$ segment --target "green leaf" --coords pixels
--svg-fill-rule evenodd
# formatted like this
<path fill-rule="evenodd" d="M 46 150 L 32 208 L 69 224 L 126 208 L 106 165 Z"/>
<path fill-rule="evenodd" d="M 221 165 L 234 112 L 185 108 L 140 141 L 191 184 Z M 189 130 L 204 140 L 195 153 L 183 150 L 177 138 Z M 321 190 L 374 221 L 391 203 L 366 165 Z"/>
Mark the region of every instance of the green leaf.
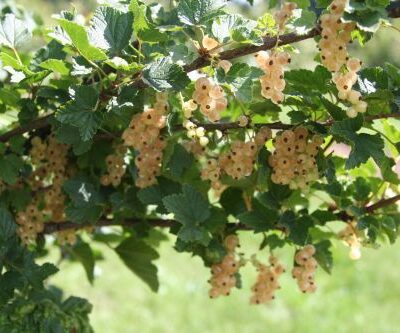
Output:
<path fill-rule="evenodd" d="M 214 19 L 212 25 L 212 33 L 214 37 L 222 43 L 226 43 L 230 40 L 240 43 L 251 43 L 256 45 L 260 45 L 264 42 L 260 32 L 254 29 L 257 27 L 257 22 L 252 20 L 246 19 L 239 15 L 223 15 Z"/>
<path fill-rule="evenodd" d="M 297 218 L 293 211 L 288 210 L 284 212 L 280 218 L 279 224 L 289 229 L 289 234 L 288 238 L 298 245 L 305 245 L 309 238 L 309 228 L 313 225 L 313 221 L 310 216 L 305 215 Z"/>
<path fill-rule="evenodd" d="M 304 34 L 308 32 L 312 29 L 314 28 L 317 19 L 315 13 L 311 11 L 307 10 L 302 10 L 301 12 L 301 16 L 294 20 L 292 24 L 295 28 L 295 31 L 299 34 Z"/>
<path fill-rule="evenodd" d="M 221 205 L 225 210 L 228 214 L 231 214 L 235 216 L 240 214 L 246 212 L 247 209 L 244 200 L 243 196 L 243 192 L 242 190 L 238 188 L 228 187 L 222 194 L 219 201 Z"/>
<path fill-rule="evenodd" d="M 86 31 L 84 27 L 74 22 L 63 19 L 58 19 L 59 24 L 66 32 L 71 40 L 72 44 L 78 51 L 82 56 L 89 60 L 94 61 L 99 61 L 106 60 L 107 58 L 106 54 L 98 48 L 90 44 L 88 36 Z"/>
<path fill-rule="evenodd" d="M 185 148 L 181 145 L 179 144 L 175 144 L 173 148 L 173 152 L 169 159 L 168 163 L 167 164 L 167 168 L 170 172 L 171 174 L 174 178 L 178 178 L 182 176 L 185 170 L 189 169 L 192 165 L 194 160 L 193 155 L 187 152 Z"/>
<path fill-rule="evenodd" d="M 372 6 L 372 8 L 365 3 L 351 1 L 349 5 L 346 9 L 347 12 L 344 13 L 343 17 L 345 21 L 352 21 L 357 23 L 358 28 L 365 31 L 375 33 L 379 28 L 381 19 L 387 19 L 387 14 L 385 11 L 385 7 L 382 7 L 378 10 Z"/>
<path fill-rule="evenodd" d="M 190 80 L 185 72 L 182 67 L 173 62 L 170 57 L 163 57 L 156 60 L 152 63 L 145 67 L 143 71 L 143 81 L 158 91 L 163 91 L 168 89 L 172 89 L 178 91 L 184 90 L 190 83 Z"/>
<path fill-rule="evenodd" d="M 227 83 L 231 85 L 236 97 L 244 102 L 248 103 L 252 100 L 253 94 L 253 80 L 260 77 L 263 72 L 258 68 L 250 66 L 244 63 L 237 63 L 232 66 L 224 79 Z"/>
<path fill-rule="evenodd" d="M 114 8 L 110 7 L 100 6 L 96 11 L 91 21 L 91 26 L 89 30 L 89 41 L 95 46 L 101 49 L 106 50 L 112 55 L 117 55 L 128 46 L 133 33 L 133 15 L 129 12 L 125 13 Z"/>
<path fill-rule="evenodd" d="M 16 58 L 12 56 L 7 53 L 3 52 L 0 53 L 0 58 L 3 67 L 8 66 L 9 66 L 16 70 L 23 71 L 27 71 L 27 67 L 19 62 Z"/>
<path fill-rule="evenodd" d="M 285 73 L 285 79 L 289 87 L 293 89 L 295 93 L 300 92 L 306 96 L 310 95 L 310 92 L 322 93 L 326 93 L 330 90 L 331 82 L 331 74 L 325 67 L 318 65 L 314 71 L 303 69 L 292 70 Z"/>
<path fill-rule="evenodd" d="M 9 154 L 4 156 L 0 156 L 0 178 L 8 184 L 12 185 L 15 184 L 18 178 L 20 169 L 22 168 L 23 164 L 23 162 L 21 158 L 14 154 Z"/>
<path fill-rule="evenodd" d="M 70 179 L 64 183 L 63 188 L 68 195 L 71 201 L 66 209 L 67 217 L 74 222 L 79 223 L 94 223 L 99 219 L 103 211 L 102 204 L 103 201 L 99 193 L 96 189 L 93 184 L 82 178 L 79 177 Z"/>
<path fill-rule="evenodd" d="M 143 204 L 148 205 L 157 205 L 160 212 L 166 213 L 162 200 L 165 197 L 172 194 L 176 194 L 180 193 L 182 188 L 180 184 L 166 178 L 160 177 L 158 179 L 158 184 L 139 190 L 137 194 L 138 198 Z"/>
<path fill-rule="evenodd" d="M 193 242 L 197 241 L 206 245 L 207 245 L 210 240 L 203 225 L 210 215 L 210 209 L 208 201 L 190 185 L 185 184 L 182 189 L 183 193 L 181 194 L 174 194 L 163 198 L 164 205 L 169 212 L 174 214 L 174 218 L 183 225 L 178 235 L 179 238 L 186 242 Z"/>
<path fill-rule="evenodd" d="M 11 214 L 10 213 L 4 206 L 0 206 L 0 243 L 4 243 L 8 241 L 8 240 L 16 235 L 16 225 Z"/>
<path fill-rule="evenodd" d="M 395 162 L 384 154 L 384 142 L 379 134 L 372 135 L 364 133 L 357 134 L 357 131 L 361 128 L 363 121 L 361 115 L 356 118 L 340 121 L 333 124 L 330 130 L 331 134 L 336 135 L 343 139 L 351 145 L 352 149 L 348 159 L 346 161 L 346 168 L 349 169 L 355 168 L 366 162 L 371 158 L 375 161 L 380 168 L 384 179 L 388 181 L 396 184 L 400 182 L 399 178 L 391 169 Z"/>
<path fill-rule="evenodd" d="M 159 284 L 157 274 L 157 268 L 152 262 L 160 257 L 157 252 L 145 242 L 134 237 L 132 237 L 123 241 L 115 250 L 116 252 L 128 268 L 148 285 L 154 292 L 158 292 Z"/>
<path fill-rule="evenodd" d="M 31 34 L 27 27 L 26 22 L 16 18 L 14 14 L 6 14 L 3 19 L 0 23 L 0 46 L 3 45 L 12 49 L 15 49 L 27 42 L 27 40 L 31 38 Z"/>
<path fill-rule="evenodd" d="M 80 241 L 72 247 L 71 248 L 71 252 L 74 258 L 80 262 L 83 266 L 87 277 L 90 283 L 93 284 L 94 276 L 95 259 L 91 247 L 86 243 L 82 241 Z"/>
<path fill-rule="evenodd" d="M 183 24 L 192 25 L 197 26 L 205 23 L 213 18 L 217 16 L 221 13 L 221 9 L 225 4 L 225 0 L 181 0 L 177 8 L 178 17 Z"/>
<path fill-rule="evenodd" d="M 134 18 L 133 23 L 133 27 L 134 31 L 139 39 L 143 41 L 152 42 L 159 42 L 164 41 L 168 38 L 166 34 L 159 31 L 155 25 L 148 21 L 146 13 L 148 9 L 146 5 L 142 4 L 139 4 L 137 0 L 131 0 L 129 8 L 133 14 Z"/>
<path fill-rule="evenodd" d="M 70 70 L 64 61 L 56 59 L 48 59 L 40 64 L 39 66 L 45 69 L 51 70 L 51 71 L 60 73 L 62 75 L 69 75 Z"/>
<path fill-rule="evenodd" d="M 62 123 L 71 125 L 78 128 L 83 141 L 87 141 L 91 139 L 101 125 L 105 115 L 99 111 L 96 111 L 99 95 L 98 87 L 92 86 L 75 86 L 70 90 L 73 100 L 60 109 L 55 118 Z"/>
<path fill-rule="evenodd" d="M 321 97 L 321 101 L 324 106 L 328 112 L 334 120 L 339 121 L 343 120 L 347 118 L 345 111 L 340 107 L 334 104 L 324 97 Z"/>
<path fill-rule="evenodd" d="M 253 201 L 252 210 L 248 212 L 241 213 L 237 217 L 241 223 L 249 227 L 255 231 L 253 232 L 262 232 L 267 231 L 273 229 L 275 225 L 278 220 L 278 212 L 272 209 L 269 209 L 263 206 L 257 201 Z"/>
<path fill-rule="evenodd" d="M 333 258 L 331 250 L 332 243 L 328 240 L 324 240 L 320 242 L 315 244 L 314 244 L 316 251 L 315 255 L 314 256 L 318 263 L 320 267 L 324 269 L 328 274 L 331 274 L 332 269 L 333 265 Z"/>

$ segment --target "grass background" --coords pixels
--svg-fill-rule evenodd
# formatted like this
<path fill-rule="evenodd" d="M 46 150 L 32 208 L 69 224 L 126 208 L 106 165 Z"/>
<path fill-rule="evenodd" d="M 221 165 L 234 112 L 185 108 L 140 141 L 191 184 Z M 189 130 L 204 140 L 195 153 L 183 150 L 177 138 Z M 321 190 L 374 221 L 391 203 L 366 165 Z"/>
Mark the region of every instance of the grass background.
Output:
<path fill-rule="evenodd" d="M 159 262 L 160 290 L 158 294 L 152 293 L 149 288 L 126 268 L 112 250 L 106 247 L 101 247 L 106 260 L 97 263 L 97 278 L 93 287 L 87 282 L 83 268 L 77 264 L 62 262 L 60 272 L 49 282 L 63 289 L 66 293 L 88 298 L 93 305 L 92 321 L 96 333 L 251 333 L 267 332 L 280 333 L 346 333 L 350 332 L 377 333 L 399 333 L 400 286 L 399 251 L 400 245 L 385 245 L 378 251 L 370 249 L 363 250 L 363 259 L 355 263 L 348 258 L 348 249 L 339 242 L 334 250 L 335 265 L 332 277 L 319 269 L 317 276 L 318 292 L 311 295 L 302 295 L 288 273 L 282 279 L 282 289 L 277 294 L 276 300 L 267 305 L 249 306 L 250 287 L 255 278 L 254 268 L 248 267 L 243 268 L 243 290 L 235 290 L 230 297 L 211 300 L 207 297 L 209 272 L 198 258 L 192 258 L 186 254 L 177 254 L 173 249 L 173 239 L 161 245 Z M 400 65 L 400 51 L 399 34 L 394 29 L 383 28 L 363 50 L 353 44 L 351 53 L 360 56 L 367 65 L 382 65 L 386 60 Z M 50 14 L 59 10 L 71 8 L 70 2 L 61 0 L 18 0 L 46 18 L 49 23 Z M 294 67 L 311 67 L 315 65 L 312 60 L 316 53 L 314 41 L 306 41 L 296 45 L 300 48 L 300 54 L 294 56 Z M 257 251 L 258 237 L 249 234 L 240 235 L 247 255 Z M 95 1 L 73 1 L 79 11 L 88 14 Z M 293 253 L 288 249 L 283 249 L 278 254 L 289 270 Z M 57 253 L 53 252 L 50 257 L 57 262 Z M 255 16 L 261 10 L 256 10 L 247 14 Z M 260 259 L 267 259 L 267 253 L 260 254 Z"/>

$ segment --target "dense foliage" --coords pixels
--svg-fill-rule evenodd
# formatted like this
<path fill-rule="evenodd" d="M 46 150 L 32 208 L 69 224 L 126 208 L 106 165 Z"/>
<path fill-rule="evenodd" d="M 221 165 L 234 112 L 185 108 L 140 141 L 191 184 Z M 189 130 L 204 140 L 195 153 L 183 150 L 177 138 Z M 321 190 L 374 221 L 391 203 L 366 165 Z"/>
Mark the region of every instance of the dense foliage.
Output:
<path fill-rule="evenodd" d="M 0 332 L 92 332 L 87 316 L 92 308 L 86 300 L 65 296 L 44 281 L 59 270 L 52 264 L 39 264 L 51 246 L 60 247 L 62 259 L 81 262 L 89 280 L 93 282 L 95 261 L 101 257 L 91 249 L 93 242 L 104 242 L 114 249 L 124 264 L 155 292 L 159 286 L 155 261 L 159 257 L 157 246 L 169 233 L 174 235 L 176 250 L 201 257 L 211 272 L 210 298 L 227 295 L 240 286 L 240 267 L 253 264 L 259 275 L 253 286 L 251 302 L 257 304 L 270 301 L 279 287 L 278 278 L 289 269 L 302 292 L 315 292 L 318 282 L 314 280 L 314 271 L 320 267 L 330 274 L 333 265 L 331 244 L 339 239 L 349 246 L 351 259 L 360 259 L 362 246 L 377 247 L 384 242 L 396 242 L 400 216 L 396 202 L 400 200 L 399 171 L 395 164 L 400 152 L 400 69 L 389 63 L 370 68 L 363 67 L 361 60 L 352 57 L 350 43 L 365 45 L 382 25 L 391 26 L 390 19 L 400 15 L 400 2 L 385 0 L 350 1 L 298 0 L 282 4 L 269 0 L 270 11 L 254 20 L 230 12 L 230 2 L 206 0 L 183 0 L 147 5 L 137 0 L 105 1 L 89 19 L 69 10 L 55 17 L 57 25 L 54 29 L 44 28 L 38 18 L 10 3 L 0 3 L 0 121 Z M 319 64 L 312 70 L 293 68 L 291 58 L 296 56 L 294 43 L 313 38 L 316 44 L 315 59 Z M 263 234 L 260 253 L 243 253 L 238 250 L 240 231 Z M 278 258 L 281 247 L 293 247 L 293 263 L 281 263 Z M 340 230 L 331 227 L 333 221 L 343 223 Z M 30 50 L 40 41 L 44 46 L 36 50 Z M 262 252 L 269 253 L 269 262 L 263 259 Z"/>

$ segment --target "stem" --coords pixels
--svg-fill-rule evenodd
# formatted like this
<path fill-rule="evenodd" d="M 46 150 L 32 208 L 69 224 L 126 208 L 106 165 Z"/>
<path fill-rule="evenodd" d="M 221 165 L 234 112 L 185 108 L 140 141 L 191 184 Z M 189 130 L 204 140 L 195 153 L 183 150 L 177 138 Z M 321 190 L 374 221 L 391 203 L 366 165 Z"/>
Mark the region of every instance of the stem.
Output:
<path fill-rule="evenodd" d="M 18 63 L 22 66 L 23 66 L 23 63 L 16 49 L 14 48 L 12 48 L 13 51 L 15 56 L 17 59 Z"/>

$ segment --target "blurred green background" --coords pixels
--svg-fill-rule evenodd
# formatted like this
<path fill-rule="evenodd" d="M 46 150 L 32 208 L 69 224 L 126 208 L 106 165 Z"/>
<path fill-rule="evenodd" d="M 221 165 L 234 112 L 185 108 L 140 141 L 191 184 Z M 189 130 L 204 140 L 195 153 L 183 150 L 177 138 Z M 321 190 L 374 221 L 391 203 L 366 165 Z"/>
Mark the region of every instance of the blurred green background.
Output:
<path fill-rule="evenodd" d="M 282 280 L 282 290 L 277 293 L 277 299 L 268 305 L 249 306 L 250 287 L 255 277 L 254 269 L 247 265 L 243 270 L 243 289 L 234 291 L 230 297 L 210 301 L 207 294 L 209 273 L 198 258 L 192 258 L 186 254 L 177 254 L 173 249 L 173 239 L 162 243 L 158 263 L 161 288 L 158 294 L 154 294 L 120 262 L 119 258 L 107 246 L 99 247 L 106 259 L 97 264 L 95 285 L 91 286 L 87 281 L 83 269 L 77 264 L 62 262 L 60 272 L 50 282 L 64 289 L 66 293 L 87 297 L 94 306 L 91 318 L 96 333 L 204 333 L 257 333 L 261 332 L 292 333 L 343 333 L 352 332 L 375 333 L 400 333 L 400 319 L 398 312 L 400 305 L 400 280 L 399 257 L 400 245 L 385 245 L 379 250 L 365 249 L 361 261 L 354 262 L 347 258 L 348 248 L 337 241 L 334 251 L 335 266 L 331 277 L 320 269 L 317 275 L 318 292 L 312 295 L 302 295 L 288 273 Z M 351 53 L 360 57 L 369 65 L 380 65 L 389 60 L 400 66 L 400 33 L 390 28 L 383 28 L 363 50 L 353 45 Z M 21 4 L 43 16 L 51 24 L 50 14 L 72 7 L 70 1 L 54 0 L 19 0 Z M 294 56 L 295 61 L 293 67 L 312 67 L 316 50 L 313 40 L 299 44 L 300 53 Z M 256 253 L 260 238 L 249 233 L 241 235 L 244 250 L 247 254 Z M 74 1 L 73 5 L 84 15 L 88 15 L 95 6 L 95 1 Z M 259 1 L 259 6 L 253 11 L 237 3 L 234 8 L 254 17 L 256 12 L 261 13 L 265 5 Z M 277 253 L 289 269 L 293 254 L 288 248 Z M 50 257 L 55 263 L 58 259 L 59 254 L 54 252 Z M 258 258 L 266 260 L 268 254 L 264 251 Z"/>

